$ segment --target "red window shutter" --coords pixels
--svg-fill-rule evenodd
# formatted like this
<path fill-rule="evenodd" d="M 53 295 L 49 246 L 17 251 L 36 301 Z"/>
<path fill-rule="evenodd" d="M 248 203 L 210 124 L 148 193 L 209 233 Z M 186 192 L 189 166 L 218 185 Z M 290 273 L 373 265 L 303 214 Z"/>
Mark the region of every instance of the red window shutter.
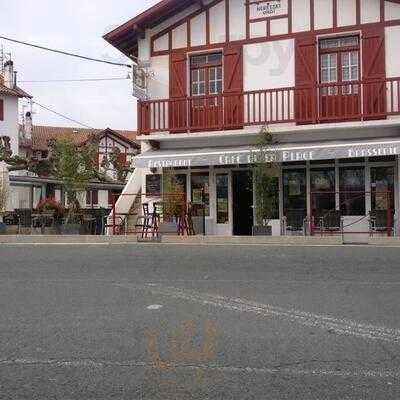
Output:
<path fill-rule="evenodd" d="M 362 44 L 363 58 L 362 62 L 363 78 L 363 112 L 367 119 L 381 118 L 386 115 L 386 86 L 385 82 L 386 76 L 385 53 L 385 32 L 383 26 L 373 26 L 363 28 L 362 37 Z"/>
<path fill-rule="evenodd" d="M 93 190 L 92 193 L 92 199 L 93 205 L 98 205 L 98 190 Z"/>
<path fill-rule="evenodd" d="M 183 132 L 187 130 L 187 76 L 188 72 L 187 67 L 187 54 L 184 52 L 175 52 L 171 54 L 170 61 L 170 96 L 169 119 L 170 131 L 173 133 Z"/>
<path fill-rule="evenodd" d="M 113 204 L 114 199 L 113 192 L 114 191 L 110 190 L 108 192 L 108 205 L 113 205 L 114 203 Z"/>
<path fill-rule="evenodd" d="M 225 128 L 236 129 L 242 128 L 244 123 L 244 108 L 243 85 L 243 46 L 233 45 L 226 48 L 224 52 L 224 122 Z"/>
<path fill-rule="evenodd" d="M 4 119 L 4 101 L 0 99 L 0 121 L 3 121 Z"/>
<path fill-rule="evenodd" d="M 312 123 L 316 122 L 316 86 L 318 81 L 317 66 L 317 48 L 315 35 L 307 35 L 296 38 L 295 47 L 295 84 L 296 88 L 295 93 L 295 118 L 297 123 L 300 124 Z"/>

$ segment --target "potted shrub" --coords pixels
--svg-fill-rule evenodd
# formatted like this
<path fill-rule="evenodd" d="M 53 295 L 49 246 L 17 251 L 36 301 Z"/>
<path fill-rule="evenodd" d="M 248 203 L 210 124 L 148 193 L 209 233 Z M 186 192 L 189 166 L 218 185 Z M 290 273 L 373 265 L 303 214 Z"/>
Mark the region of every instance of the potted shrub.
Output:
<path fill-rule="evenodd" d="M 62 220 L 64 216 L 65 210 L 64 206 L 53 198 L 48 198 L 40 201 L 37 207 L 38 213 L 43 214 L 51 213 L 54 220 L 54 227 L 58 226 L 58 228 L 61 224 Z"/>
<path fill-rule="evenodd" d="M 51 143 L 52 149 L 52 156 L 54 160 L 54 173 L 55 177 L 62 181 L 67 198 L 67 209 L 64 214 L 64 223 L 61 227 L 61 234 L 82 234 L 83 228 L 80 212 L 80 204 L 78 198 L 79 193 L 84 192 L 90 180 L 96 177 L 96 168 L 93 162 L 95 160 L 97 152 L 96 146 L 89 141 L 82 145 L 76 145 L 70 136 L 63 136 Z"/>
<path fill-rule="evenodd" d="M 173 170 L 166 169 L 163 174 L 163 194 L 164 192 L 163 201 L 163 220 L 160 226 L 160 232 L 164 233 L 177 234 L 178 230 L 178 220 L 183 208 L 186 204 L 184 197 L 184 189 L 181 182 L 179 180 Z"/>
<path fill-rule="evenodd" d="M 279 196 L 276 196 L 276 193 L 279 188 L 278 182 L 280 170 L 278 165 L 274 159 L 274 153 L 270 151 L 270 147 L 273 143 L 272 135 L 266 128 L 262 128 L 259 134 L 258 143 L 258 150 L 254 157 L 255 161 L 254 171 L 255 189 L 255 223 L 253 227 L 253 236 L 272 236 L 272 228 L 269 224 L 279 206 Z"/>

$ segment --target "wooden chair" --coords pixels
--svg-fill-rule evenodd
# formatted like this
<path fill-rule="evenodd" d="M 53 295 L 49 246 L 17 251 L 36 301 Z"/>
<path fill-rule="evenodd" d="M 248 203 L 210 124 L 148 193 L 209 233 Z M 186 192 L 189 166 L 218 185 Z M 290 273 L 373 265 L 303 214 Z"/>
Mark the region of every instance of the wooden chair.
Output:
<path fill-rule="evenodd" d="M 149 204 L 147 203 L 143 203 L 142 206 L 142 215 L 138 216 L 135 226 L 135 230 L 136 232 L 141 231 L 141 237 L 142 239 L 146 237 L 147 239 L 150 230 L 152 229 L 153 221 L 153 216 L 154 215 L 149 212 Z"/>

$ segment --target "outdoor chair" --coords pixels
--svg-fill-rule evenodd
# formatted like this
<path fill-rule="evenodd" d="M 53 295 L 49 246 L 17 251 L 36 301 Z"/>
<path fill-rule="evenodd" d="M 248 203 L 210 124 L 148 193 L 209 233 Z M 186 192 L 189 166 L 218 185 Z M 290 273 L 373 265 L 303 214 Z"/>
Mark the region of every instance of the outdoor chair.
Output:
<path fill-rule="evenodd" d="M 137 219 L 135 226 L 135 230 L 137 233 L 139 229 L 140 230 L 142 239 L 146 237 L 147 239 L 148 235 L 150 229 L 151 231 L 153 224 L 153 216 L 154 215 L 149 212 L 149 205 L 148 203 L 144 203 L 143 205 L 142 203 L 142 209 L 143 213 Z"/>
<path fill-rule="evenodd" d="M 343 222 L 342 215 L 340 210 L 325 210 L 320 212 L 320 216 L 315 219 L 315 225 L 317 229 L 326 232 L 337 232 L 341 231 L 343 226 Z"/>
<path fill-rule="evenodd" d="M 300 234 L 305 235 L 307 218 L 306 210 L 287 210 L 283 221 L 284 225 L 284 230 L 285 234 L 289 233 L 293 235 Z"/>
<path fill-rule="evenodd" d="M 46 227 L 53 227 L 55 222 L 55 210 L 48 210 L 44 211 L 39 214 L 32 214 L 32 227 L 37 228 L 41 228 L 42 230 Z"/>
<path fill-rule="evenodd" d="M 393 224 L 394 220 L 392 215 L 391 217 L 391 223 L 389 227 L 388 217 L 388 213 L 387 210 L 374 210 L 369 213 L 369 225 L 371 237 L 374 233 L 386 233 L 389 229 L 393 229 Z"/>
<path fill-rule="evenodd" d="M 32 228 L 32 210 L 30 209 L 17 209 L 15 211 L 18 218 L 18 234 L 22 233 L 21 232 L 21 228 Z"/>

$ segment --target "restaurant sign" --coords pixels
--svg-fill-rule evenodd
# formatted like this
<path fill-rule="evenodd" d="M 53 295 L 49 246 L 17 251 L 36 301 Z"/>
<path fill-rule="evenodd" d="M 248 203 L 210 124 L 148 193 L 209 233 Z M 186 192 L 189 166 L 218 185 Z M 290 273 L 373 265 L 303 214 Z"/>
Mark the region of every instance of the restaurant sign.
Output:
<path fill-rule="evenodd" d="M 269 0 L 267 1 L 253 1 L 249 3 L 250 11 L 250 19 L 268 18 L 283 15 L 288 15 L 288 0 Z"/>
<path fill-rule="evenodd" d="M 151 151 L 135 157 L 135 166 L 139 168 L 159 168 L 209 166 L 214 166 L 252 164 L 259 162 L 300 162 L 335 159 L 347 159 L 365 157 L 376 157 L 400 155 L 400 141 L 387 141 L 385 142 L 376 142 L 316 145 L 308 146 L 298 146 L 294 147 L 278 146 L 271 147 L 268 151 L 261 153 L 257 148 L 251 147 L 194 150 L 193 151 L 180 149 L 167 151 Z"/>

